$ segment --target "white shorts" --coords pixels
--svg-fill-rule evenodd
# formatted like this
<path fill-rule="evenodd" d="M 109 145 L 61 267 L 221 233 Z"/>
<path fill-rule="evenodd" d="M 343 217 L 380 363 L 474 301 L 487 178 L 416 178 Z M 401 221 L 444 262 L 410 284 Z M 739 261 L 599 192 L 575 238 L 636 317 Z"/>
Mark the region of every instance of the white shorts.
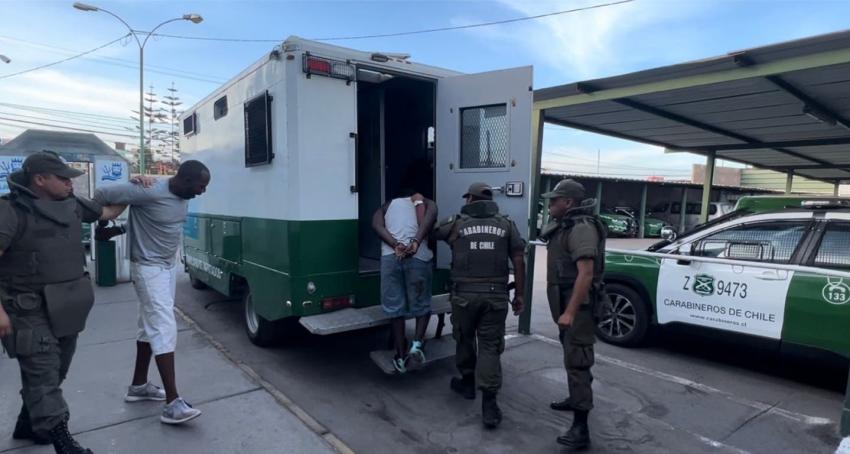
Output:
<path fill-rule="evenodd" d="M 131 263 L 131 276 L 135 290 L 140 301 L 137 340 L 150 343 L 153 354 L 158 355 L 174 352 L 176 347 L 177 339 L 177 326 L 174 311 L 174 303 L 176 288 L 176 277 L 177 265 L 170 268 L 159 266 L 153 266 Z"/>

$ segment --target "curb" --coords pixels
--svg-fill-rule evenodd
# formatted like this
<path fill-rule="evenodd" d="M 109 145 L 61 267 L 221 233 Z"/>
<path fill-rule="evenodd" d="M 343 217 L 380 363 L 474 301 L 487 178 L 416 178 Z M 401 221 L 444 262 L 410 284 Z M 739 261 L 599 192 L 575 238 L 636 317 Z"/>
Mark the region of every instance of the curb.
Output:
<path fill-rule="evenodd" d="M 236 358 L 225 346 L 215 339 L 184 312 L 175 306 L 174 311 L 194 330 L 200 334 L 229 361 L 235 365 L 266 391 L 282 406 L 289 411 L 309 429 L 319 436 L 337 452 L 341 454 L 355 454 L 355 451 L 346 444 L 328 429 L 316 420 L 285 394 L 259 375 L 253 368 Z"/>

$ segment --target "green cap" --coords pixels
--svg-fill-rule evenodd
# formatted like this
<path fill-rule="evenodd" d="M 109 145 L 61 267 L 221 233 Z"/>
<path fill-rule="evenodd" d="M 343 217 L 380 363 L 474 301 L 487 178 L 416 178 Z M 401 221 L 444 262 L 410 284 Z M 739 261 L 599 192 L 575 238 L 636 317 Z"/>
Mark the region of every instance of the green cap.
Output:
<path fill-rule="evenodd" d="M 479 182 L 471 184 L 467 192 L 461 197 L 466 198 L 472 196 L 482 199 L 488 200 L 492 200 L 492 191 L 489 185 L 485 183 Z"/>
<path fill-rule="evenodd" d="M 40 174 L 52 174 L 60 177 L 72 179 L 84 174 L 84 172 L 70 167 L 54 152 L 45 150 L 31 154 L 25 160 L 22 167 L 25 172 L 31 175 Z"/>
<path fill-rule="evenodd" d="M 583 185 L 572 179 L 564 179 L 559 182 L 552 191 L 541 195 L 545 198 L 562 198 L 584 199 L 585 195 L 585 189 Z"/>

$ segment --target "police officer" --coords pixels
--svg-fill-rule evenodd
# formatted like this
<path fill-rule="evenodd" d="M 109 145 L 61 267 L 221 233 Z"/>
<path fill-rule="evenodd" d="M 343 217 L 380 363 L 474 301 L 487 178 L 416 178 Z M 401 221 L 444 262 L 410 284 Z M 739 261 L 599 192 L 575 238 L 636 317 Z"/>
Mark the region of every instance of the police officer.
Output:
<path fill-rule="evenodd" d="M 453 336 L 456 341 L 456 365 L 462 377 L 451 379 L 451 389 L 470 400 L 476 397 L 476 371 L 478 387 L 482 390 L 482 421 L 485 427 L 493 429 L 498 426 L 503 417 L 496 398 L 502 382 L 500 356 L 504 350 L 505 321 L 509 303 L 517 315 L 523 308 L 525 267 L 524 254 L 525 243 L 512 220 L 499 213 L 498 205 L 492 201 L 492 192 L 488 185 L 474 182 L 464 196 L 467 201 L 460 214 L 449 218 L 436 227 L 434 237 L 447 242 L 452 248 L 451 291 Z M 516 287 L 514 300 L 510 303 L 508 285 L 509 272 L 508 259 L 513 263 Z"/>
<path fill-rule="evenodd" d="M 560 339 L 564 353 L 564 362 L 568 377 L 569 395 L 566 399 L 551 404 L 552 409 L 562 411 L 572 411 L 574 415 L 573 423 L 567 433 L 557 438 L 558 443 L 577 449 L 587 448 L 590 443 L 588 423 L 588 415 L 593 406 L 592 378 L 591 369 L 594 363 L 594 318 L 592 308 L 594 300 L 602 295 L 601 279 L 604 269 L 605 230 L 601 221 L 591 213 L 595 200 L 584 200 L 585 190 L 581 184 L 571 179 L 559 181 L 553 191 L 542 196 L 549 199 L 549 210 L 554 221 L 545 227 L 540 237 L 547 241 L 547 295 L 553 319 L 558 325 Z"/>
<path fill-rule="evenodd" d="M 84 173 L 65 165 L 59 156 L 51 152 L 40 152 L 30 155 L 24 162 L 22 168 L 6 178 L 11 192 L 0 199 L 0 301 L 0 338 L 10 357 L 17 358 L 21 369 L 23 405 L 13 435 L 17 439 L 29 439 L 40 444 L 52 443 L 57 453 L 91 453 L 71 437 L 68 428 L 69 411 L 60 387 L 68 371 L 76 345 L 77 335 L 83 328 L 94 299 L 92 285 L 85 272 L 85 251 L 82 242 L 82 223 L 115 217 L 122 211 L 120 207 L 102 208 L 99 204 L 73 196 L 72 179 Z"/>

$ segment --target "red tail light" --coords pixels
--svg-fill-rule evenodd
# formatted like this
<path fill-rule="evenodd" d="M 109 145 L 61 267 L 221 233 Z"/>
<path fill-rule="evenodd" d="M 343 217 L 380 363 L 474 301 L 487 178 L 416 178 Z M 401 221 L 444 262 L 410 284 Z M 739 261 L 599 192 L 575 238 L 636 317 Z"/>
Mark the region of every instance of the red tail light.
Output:
<path fill-rule="evenodd" d="M 313 57 L 307 57 L 307 67 L 310 73 L 321 73 L 329 76 L 332 72 L 332 66 L 330 61 Z"/>
<path fill-rule="evenodd" d="M 346 296 L 344 297 L 339 297 L 327 298 L 322 300 L 322 307 L 323 311 L 331 311 L 353 306 L 354 298 L 353 296 Z"/>

